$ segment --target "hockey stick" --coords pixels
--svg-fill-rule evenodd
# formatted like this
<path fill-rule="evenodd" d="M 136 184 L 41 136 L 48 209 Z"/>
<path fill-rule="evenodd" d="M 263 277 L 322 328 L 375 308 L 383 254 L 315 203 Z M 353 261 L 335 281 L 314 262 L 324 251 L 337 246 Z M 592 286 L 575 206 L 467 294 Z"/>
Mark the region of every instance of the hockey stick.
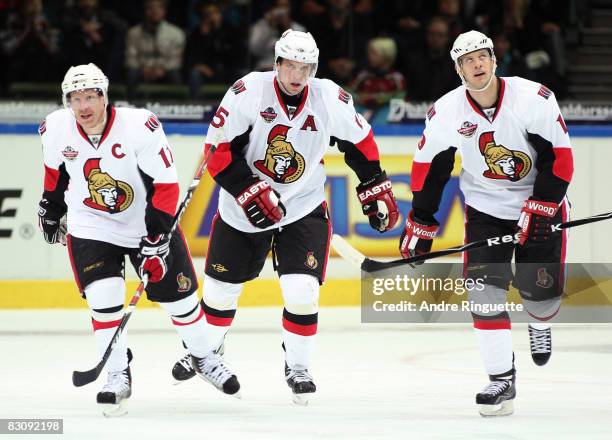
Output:
<path fill-rule="evenodd" d="M 101 360 L 93 369 L 85 371 L 73 371 L 72 381 L 75 386 L 80 387 L 95 381 L 100 375 L 127 323 L 133 311 L 148 283 L 148 276 L 146 273 L 142 278 L 117 328 L 109 345 L 103 355 Z M 207 168 L 209 159 L 214 153 L 223 134 L 223 130 L 219 129 L 215 134 L 213 139 L 214 141 L 211 147 L 199 165 L 196 173 L 176 213 L 169 235 L 169 240 L 178 227 L 180 220 L 186 209 L 203 175 Z"/>
<path fill-rule="evenodd" d="M 410 265 L 416 262 L 422 261 L 480 248 L 495 246 L 508 243 L 517 243 L 519 233 L 514 234 L 508 234 L 472 242 L 461 246 L 454 247 L 419 255 L 404 259 L 398 259 L 386 262 L 370 259 L 358 251 L 339 235 L 334 234 L 332 238 L 332 245 L 339 255 L 368 273 L 392 268 L 405 265 Z M 552 232 L 558 232 L 565 229 L 610 219 L 612 218 L 612 212 L 601 214 L 557 224 L 551 226 Z"/>

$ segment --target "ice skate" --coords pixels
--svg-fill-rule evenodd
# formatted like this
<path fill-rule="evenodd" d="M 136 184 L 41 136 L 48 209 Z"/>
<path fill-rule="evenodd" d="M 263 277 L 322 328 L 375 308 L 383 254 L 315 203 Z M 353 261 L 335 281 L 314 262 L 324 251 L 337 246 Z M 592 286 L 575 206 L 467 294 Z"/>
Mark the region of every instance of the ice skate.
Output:
<path fill-rule="evenodd" d="M 516 395 L 515 382 L 515 375 L 508 379 L 500 379 L 490 376 L 491 381 L 481 392 L 476 395 L 476 402 L 481 416 L 486 417 L 504 416 L 511 415 L 514 411 L 513 401 Z"/>
<path fill-rule="evenodd" d="M 199 358 L 191 355 L 192 366 L 198 376 L 211 384 L 224 393 L 237 398 L 241 397 L 239 392 L 240 385 L 236 376 L 231 372 L 221 356 L 217 353 L 211 352 L 207 357 Z"/>
<path fill-rule="evenodd" d="M 530 324 L 528 327 L 530 343 L 531 355 L 534 363 L 539 366 L 545 365 L 550 359 L 552 352 L 552 345 L 551 328 L 543 329 L 537 329 Z"/>
<path fill-rule="evenodd" d="M 118 417 L 127 414 L 127 401 L 130 396 L 132 391 L 131 386 L 131 374 L 129 365 L 125 370 L 108 373 L 107 382 L 102 389 L 97 395 L 97 403 L 101 405 L 103 413 L 105 417 Z"/>
<path fill-rule="evenodd" d="M 312 377 L 307 369 L 300 370 L 296 369 L 290 369 L 286 363 L 285 365 L 285 378 L 289 387 L 291 388 L 293 394 L 292 399 L 295 404 L 303 406 L 307 406 L 311 397 L 316 391 L 316 386 Z"/>
<path fill-rule="evenodd" d="M 174 379 L 174 385 L 177 385 L 186 381 L 194 377 L 196 374 L 191 362 L 191 356 L 188 352 L 187 354 L 175 363 L 172 370 L 172 375 Z M 217 349 L 212 352 L 223 357 L 224 351 L 224 340 Z"/>

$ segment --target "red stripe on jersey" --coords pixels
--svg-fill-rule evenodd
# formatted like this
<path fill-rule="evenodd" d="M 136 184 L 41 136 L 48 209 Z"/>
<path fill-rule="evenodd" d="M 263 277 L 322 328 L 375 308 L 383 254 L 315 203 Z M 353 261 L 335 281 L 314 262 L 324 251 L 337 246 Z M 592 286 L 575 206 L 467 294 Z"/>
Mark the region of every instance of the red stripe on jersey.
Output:
<path fill-rule="evenodd" d="M 430 168 L 431 163 L 413 162 L 411 178 L 411 191 L 421 191 Z"/>
<path fill-rule="evenodd" d="M 212 314 L 205 313 L 206 319 L 208 324 L 221 327 L 228 327 L 232 324 L 233 318 L 227 317 L 219 317 L 211 315 Z"/>
<path fill-rule="evenodd" d="M 294 323 L 284 318 L 283 319 L 283 328 L 288 331 L 295 334 L 303 336 L 314 336 L 317 332 L 317 323 L 308 325 L 302 325 Z"/>
<path fill-rule="evenodd" d="M 189 322 L 180 322 L 173 319 L 172 318 L 172 323 L 176 326 L 185 326 L 193 324 L 200 320 L 204 315 L 205 313 L 202 307 L 200 305 L 200 311 L 197 317 L 193 320 Z"/>
<path fill-rule="evenodd" d="M 102 322 L 104 321 L 98 321 L 92 318 L 92 323 L 94 331 L 113 328 L 119 326 L 121 319 L 116 320 L 112 321 Z"/>
<path fill-rule="evenodd" d="M 484 320 L 478 319 L 474 319 L 474 328 L 482 330 L 494 330 L 511 329 L 511 323 L 509 319 Z"/>
<path fill-rule="evenodd" d="M 218 144 L 217 148 L 214 153 L 209 159 L 208 166 L 208 170 L 211 176 L 214 177 L 230 165 L 232 161 L 232 155 L 229 142 L 224 142 Z M 207 155 L 212 145 L 207 143 L 205 146 L 205 152 Z"/>
<path fill-rule="evenodd" d="M 169 215 L 173 216 L 175 215 L 179 194 L 179 187 L 178 183 L 154 183 L 154 193 L 152 199 L 152 205 L 157 209 L 169 214 Z"/>
<path fill-rule="evenodd" d="M 53 191 L 56 189 L 60 174 L 58 170 L 49 167 L 45 165 L 44 190 L 47 191 Z"/>
<path fill-rule="evenodd" d="M 355 145 L 358 150 L 365 156 L 368 161 L 375 161 L 379 160 L 379 153 L 377 145 L 375 141 L 372 129 L 370 129 L 368 135 L 361 141 Z"/>
<path fill-rule="evenodd" d="M 574 167 L 573 164 L 573 157 L 572 152 L 570 148 L 566 148 L 554 147 L 553 150 L 555 157 L 552 170 L 554 175 L 563 180 L 569 183 L 572 179 Z"/>

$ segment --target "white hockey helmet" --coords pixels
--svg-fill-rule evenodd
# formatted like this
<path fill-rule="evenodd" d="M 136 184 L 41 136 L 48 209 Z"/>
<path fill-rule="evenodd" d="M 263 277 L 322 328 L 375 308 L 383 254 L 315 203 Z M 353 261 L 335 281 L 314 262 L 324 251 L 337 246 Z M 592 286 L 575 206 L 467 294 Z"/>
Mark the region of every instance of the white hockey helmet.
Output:
<path fill-rule="evenodd" d="M 275 44 L 275 64 L 281 58 L 314 65 L 310 74 L 311 78 L 315 76 L 318 65 L 319 50 L 313 37 L 309 32 L 296 31 L 289 29 L 284 32 L 280 38 Z"/>
<path fill-rule="evenodd" d="M 68 70 L 61 85 L 62 91 L 62 100 L 65 107 L 69 107 L 68 98 L 69 94 L 76 91 L 88 89 L 97 89 L 101 91 L 104 97 L 105 104 L 108 104 L 108 94 L 109 80 L 102 71 L 93 62 L 85 65 L 71 66 Z"/>
<path fill-rule="evenodd" d="M 453 46 L 450 52 L 451 57 L 455 64 L 458 64 L 458 59 L 465 54 L 482 49 L 488 49 L 490 52 L 492 57 L 494 57 L 493 47 L 494 48 L 492 40 L 482 33 L 474 30 L 472 30 L 461 34 L 455 39 Z"/>

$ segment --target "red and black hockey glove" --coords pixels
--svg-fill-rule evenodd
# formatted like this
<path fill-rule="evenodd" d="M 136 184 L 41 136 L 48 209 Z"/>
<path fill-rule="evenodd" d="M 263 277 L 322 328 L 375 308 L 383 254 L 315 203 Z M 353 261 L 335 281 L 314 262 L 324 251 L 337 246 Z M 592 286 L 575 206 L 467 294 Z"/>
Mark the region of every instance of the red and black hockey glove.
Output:
<path fill-rule="evenodd" d="M 261 229 L 265 229 L 279 222 L 286 213 L 286 209 L 280 200 L 278 193 L 272 189 L 269 183 L 265 181 L 257 180 L 239 194 L 236 198 L 237 203 L 242 207 L 249 222 L 254 226 Z"/>
<path fill-rule="evenodd" d="M 39 229 L 40 229 L 46 242 L 50 244 L 58 243 L 66 246 L 66 224 L 63 210 L 59 209 L 46 199 L 43 198 L 39 203 L 38 218 Z"/>
<path fill-rule="evenodd" d="M 535 242 L 540 242 L 548 240 L 552 230 L 552 220 L 558 210 L 559 206 L 557 203 L 537 200 L 530 198 L 524 202 L 524 203 L 518 223 L 519 233 L 519 244 L 523 245 L 527 240 Z"/>
<path fill-rule="evenodd" d="M 167 234 L 158 234 L 160 235 L 143 237 L 141 240 L 138 258 L 140 262 L 139 267 L 139 273 L 142 278 L 146 272 L 148 275 L 148 281 L 152 283 L 159 282 L 166 274 L 170 265 L 170 258 L 169 254 L 170 242 L 169 238 Z"/>
<path fill-rule="evenodd" d="M 358 198 L 362 206 L 363 214 L 367 216 L 371 227 L 381 233 L 389 230 L 393 228 L 397 222 L 399 215 L 398 207 L 392 191 L 392 184 L 384 171 L 369 180 L 360 184 L 356 188 Z"/>
<path fill-rule="evenodd" d="M 407 258 L 427 253 L 431 251 L 433 240 L 436 236 L 439 227 L 439 223 L 425 222 L 414 218 L 413 210 L 409 212 L 400 240 L 399 250 L 403 258 Z M 423 263 L 423 261 L 413 263 L 418 265 Z"/>

